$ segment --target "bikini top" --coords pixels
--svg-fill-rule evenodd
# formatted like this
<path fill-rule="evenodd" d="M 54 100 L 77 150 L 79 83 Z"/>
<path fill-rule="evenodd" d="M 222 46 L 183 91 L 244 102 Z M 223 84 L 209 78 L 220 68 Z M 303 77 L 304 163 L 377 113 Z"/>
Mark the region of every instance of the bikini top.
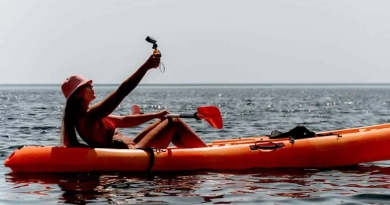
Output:
<path fill-rule="evenodd" d="M 111 142 L 114 134 L 115 132 L 116 127 L 113 121 L 108 118 L 106 117 L 107 118 L 103 118 L 101 122 L 102 122 L 102 124 L 107 131 L 107 133 L 106 138 L 107 142 Z"/>
<path fill-rule="evenodd" d="M 108 117 L 104 118 L 99 122 L 100 126 L 103 126 L 107 133 L 103 138 L 97 139 L 95 139 L 95 140 L 90 137 L 82 137 L 80 134 L 80 136 L 89 146 L 97 148 L 100 147 L 106 147 L 110 145 L 112 141 L 113 137 L 113 136 L 115 133 L 116 127 L 113 121 L 108 118 L 106 118 Z"/>
<path fill-rule="evenodd" d="M 116 128 L 115 124 L 114 123 L 113 121 L 108 118 L 107 117 L 102 119 L 102 123 L 106 130 L 108 130 L 113 133 L 114 133 L 114 132 Z"/>

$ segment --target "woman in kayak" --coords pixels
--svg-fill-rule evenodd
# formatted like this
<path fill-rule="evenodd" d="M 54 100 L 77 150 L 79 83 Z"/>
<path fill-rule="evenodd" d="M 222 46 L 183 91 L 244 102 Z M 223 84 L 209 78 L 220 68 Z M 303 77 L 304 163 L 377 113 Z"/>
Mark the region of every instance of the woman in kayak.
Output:
<path fill-rule="evenodd" d="M 123 116 L 110 115 L 128 94 L 137 86 L 147 72 L 153 68 L 157 68 L 160 63 L 160 54 L 153 54 L 140 68 L 123 82 L 116 90 L 103 100 L 93 105 L 88 106 L 95 98 L 92 81 L 81 75 L 73 75 L 67 78 L 62 85 L 61 89 L 66 99 L 66 104 L 62 121 L 61 132 L 61 144 L 68 147 L 75 147 L 84 146 L 78 141 L 76 133 L 91 147 L 100 148 L 143 148 L 147 147 L 164 148 L 168 147 L 171 142 L 178 147 L 185 148 L 206 147 L 206 145 L 192 129 L 182 120 L 178 118 L 166 118 L 167 111 L 163 111 L 155 113 Z M 153 119 L 158 120 L 139 133 L 133 140 L 130 138 L 121 134 L 116 128 L 127 128 L 137 126 Z"/>

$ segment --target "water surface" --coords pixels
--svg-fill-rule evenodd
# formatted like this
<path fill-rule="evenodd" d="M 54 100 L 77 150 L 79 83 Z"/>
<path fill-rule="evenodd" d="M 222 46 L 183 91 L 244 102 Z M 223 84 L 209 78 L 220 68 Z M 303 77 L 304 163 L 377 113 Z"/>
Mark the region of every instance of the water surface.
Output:
<path fill-rule="evenodd" d="M 386 161 L 362 164 L 357 166 L 326 170 L 304 169 L 263 169 L 216 173 L 207 171 L 148 174 L 114 173 L 52 174 L 14 174 L 6 167 L 0 165 L 0 203 L 5 204 L 192 204 L 317 204 L 384 204 L 390 201 L 389 189 L 390 179 L 390 163 Z M 274 130 L 287 131 L 298 125 L 303 125 L 314 131 L 321 131 L 371 125 L 390 122 L 390 86 L 384 85 L 375 86 L 355 85 L 345 86 L 303 85 L 297 86 L 289 85 L 277 86 L 273 85 L 219 86 L 183 86 L 171 85 L 169 86 L 141 86 L 125 99 L 115 114 L 124 115 L 129 113 L 131 104 L 139 104 L 145 113 L 167 109 L 174 113 L 193 113 L 199 105 L 218 105 L 223 115 L 224 125 L 223 130 L 216 130 L 206 123 L 190 119 L 185 120 L 207 143 L 215 140 L 267 134 Z M 65 101 L 58 86 L 50 85 L 33 86 L 3 85 L 0 89 L 0 140 L 0 157 L 2 161 L 20 145 L 58 145 L 59 137 L 59 127 L 63 108 Z M 94 86 L 99 100 L 106 96 L 117 87 L 111 85 Z M 129 129 L 122 129 L 124 133 L 133 136 L 147 125 Z"/>

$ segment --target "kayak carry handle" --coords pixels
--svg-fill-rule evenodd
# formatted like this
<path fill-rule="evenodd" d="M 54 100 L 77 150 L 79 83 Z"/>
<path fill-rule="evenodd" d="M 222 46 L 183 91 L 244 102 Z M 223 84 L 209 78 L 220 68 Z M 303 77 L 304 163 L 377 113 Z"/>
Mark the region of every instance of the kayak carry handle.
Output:
<path fill-rule="evenodd" d="M 264 150 L 273 150 L 284 147 L 285 145 L 282 143 L 276 143 L 268 141 L 256 141 L 254 145 L 250 145 L 250 149 L 253 150 L 263 149 Z"/>

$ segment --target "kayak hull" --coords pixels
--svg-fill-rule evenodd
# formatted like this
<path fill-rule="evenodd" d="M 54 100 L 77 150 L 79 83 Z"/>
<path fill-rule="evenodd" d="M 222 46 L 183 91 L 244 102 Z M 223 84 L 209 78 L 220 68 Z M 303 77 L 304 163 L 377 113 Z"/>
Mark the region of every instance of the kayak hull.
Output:
<path fill-rule="evenodd" d="M 164 149 L 143 150 L 137 149 L 113 149 L 91 148 L 70 148 L 50 146 L 25 146 L 15 151 L 4 161 L 4 165 L 14 172 L 127 172 L 163 171 L 222 170 L 241 170 L 255 168 L 323 168 L 347 166 L 376 161 L 390 160 L 390 124 L 383 124 L 374 126 L 322 132 L 329 135 L 304 139 L 292 140 L 287 138 L 283 139 L 270 139 L 266 136 L 257 136 L 238 139 L 218 140 L 208 144 L 208 147 L 187 149 L 171 147 Z"/>

